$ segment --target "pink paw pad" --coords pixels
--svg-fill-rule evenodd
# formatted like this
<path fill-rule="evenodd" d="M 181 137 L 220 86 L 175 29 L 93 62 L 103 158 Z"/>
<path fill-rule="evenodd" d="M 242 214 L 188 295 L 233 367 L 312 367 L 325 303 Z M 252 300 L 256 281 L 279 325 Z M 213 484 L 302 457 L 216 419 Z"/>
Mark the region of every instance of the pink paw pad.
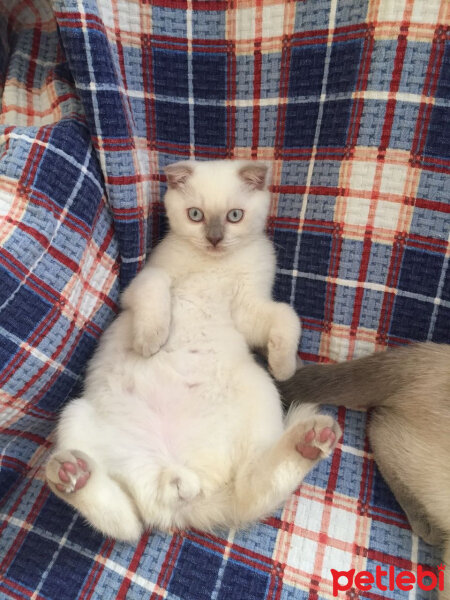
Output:
<path fill-rule="evenodd" d="M 60 484 L 56 483 L 56 487 L 62 492 L 68 493 L 82 489 L 90 477 L 90 473 L 87 465 L 85 461 L 77 457 L 76 463 L 66 461 L 62 463 L 58 473 L 59 478 L 64 483 Z"/>
<path fill-rule="evenodd" d="M 319 440 L 321 443 L 328 442 L 329 442 L 330 446 L 333 445 L 336 440 L 336 436 L 335 434 L 330 427 L 326 427 L 320 432 L 319 436 Z"/>
<path fill-rule="evenodd" d="M 316 433 L 314 430 L 310 430 L 305 434 L 303 442 L 296 445 L 296 450 L 305 458 L 312 460 L 318 459 L 322 452 L 321 448 L 311 445 L 316 438 Z M 330 427 L 326 427 L 318 433 L 317 439 L 320 444 L 328 443 L 330 447 L 336 442 L 336 435 Z"/>

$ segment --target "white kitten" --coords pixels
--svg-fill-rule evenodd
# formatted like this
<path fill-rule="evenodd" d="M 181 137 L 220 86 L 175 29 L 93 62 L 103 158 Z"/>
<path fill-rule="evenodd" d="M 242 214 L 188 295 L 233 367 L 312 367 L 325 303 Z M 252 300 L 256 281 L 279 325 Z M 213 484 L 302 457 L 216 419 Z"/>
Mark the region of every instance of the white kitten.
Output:
<path fill-rule="evenodd" d="M 152 253 L 148 263 L 123 294 L 123 311 L 105 333 L 89 366 L 84 396 L 67 404 L 57 428 L 57 446 L 45 469 L 51 490 L 81 512 L 95 528 L 106 534 L 123 540 L 136 540 L 147 526 L 163 529 L 194 527 L 207 530 L 218 526 L 239 526 L 269 514 L 292 493 L 316 462 L 331 452 L 341 434 L 332 417 L 317 414 L 312 406 L 297 408 L 283 424 L 279 395 L 271 378 L 254 360 L 248 346 L 265 348 L 274 378 L 285 379 L 294 374 L 300 329 L 299 319 L 291 307 L 270 299 L 275 270 L 274 251 L 264 232 L 270 198 L 267 189 L 267 165 L 254 162 L 215 161 L 206 163 L 184 162 L 171 165 L 165 169 L 169 186 L 165 201 L 171 231 Z"/>

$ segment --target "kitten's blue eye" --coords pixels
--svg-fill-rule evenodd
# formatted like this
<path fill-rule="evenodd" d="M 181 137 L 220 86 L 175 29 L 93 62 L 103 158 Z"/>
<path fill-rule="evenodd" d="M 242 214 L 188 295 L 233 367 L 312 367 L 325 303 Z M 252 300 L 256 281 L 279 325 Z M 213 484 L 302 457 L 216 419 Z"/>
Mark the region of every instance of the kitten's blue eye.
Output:
<path fill-rule="evenodd" d="M 227 216 L 227 220 L 232 223 L 238 223 L 243 218 L 244 212 L 243 210 L 239 209 L 233 209 L 228 212 Z"/>
<path fill-rule="evenodd" d="M 188 209 L 188 215 L 191 220 L 195 222 L 200 222 L 203 220 L 204 216 L 203 212 L 198 208 L 194 207 Z"/>

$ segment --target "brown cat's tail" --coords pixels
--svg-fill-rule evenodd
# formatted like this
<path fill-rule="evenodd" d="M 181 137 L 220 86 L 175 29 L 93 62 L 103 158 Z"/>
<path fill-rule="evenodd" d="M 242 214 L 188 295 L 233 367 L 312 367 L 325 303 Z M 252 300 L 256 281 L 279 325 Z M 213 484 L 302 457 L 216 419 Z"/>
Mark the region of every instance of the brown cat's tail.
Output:
<path fill-rule="evenodd" d="M 422 373 L 432 363 L 436 369 L 436 364 L 442 361 L 444 352 L 446 361 L 449 360 L 449 347 L 430 343 L 423 343 L 397 348 L 347 362 L 329 365 L 308 365 L 298 370 L 290 380 L 278 384 L 285 406 L 300 402 L 309 402 L 322 404 L 341 405 L 351 408 L 367 408 L 377 406 L 390 406 L 397 391 Z"/>

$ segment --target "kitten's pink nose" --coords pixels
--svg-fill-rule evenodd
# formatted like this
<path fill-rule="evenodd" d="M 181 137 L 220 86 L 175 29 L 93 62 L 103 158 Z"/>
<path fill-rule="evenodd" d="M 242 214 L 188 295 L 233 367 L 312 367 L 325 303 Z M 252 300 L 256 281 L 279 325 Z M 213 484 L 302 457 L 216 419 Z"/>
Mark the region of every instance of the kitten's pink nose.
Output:
<path fill-rule="evenodd" d="M 223 236 L 207 236 L 207 240 L 215 247 L 218 245 L 223 238 Z"/>

